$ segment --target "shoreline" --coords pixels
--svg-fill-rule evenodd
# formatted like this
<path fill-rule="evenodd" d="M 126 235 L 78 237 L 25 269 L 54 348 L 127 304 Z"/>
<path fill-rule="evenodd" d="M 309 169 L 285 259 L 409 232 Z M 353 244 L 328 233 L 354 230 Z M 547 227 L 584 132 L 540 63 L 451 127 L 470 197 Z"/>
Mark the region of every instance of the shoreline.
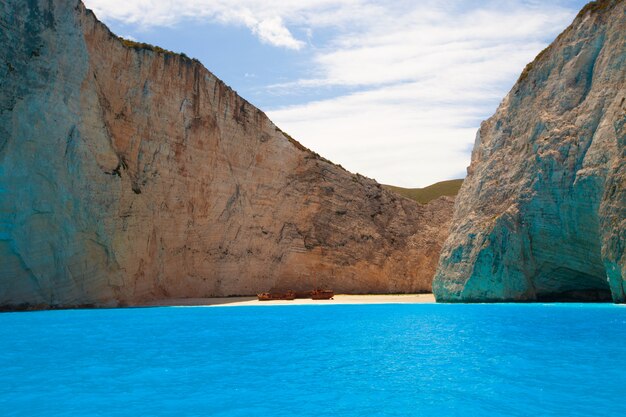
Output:
<path fill-rule="evenodd" d="M 244 296 L 193 298 L 172 298 L 135 303 L 124 305 L 108 305 L 88 304 L 66 305 L 48 305 L 44 304 L 34 305 L 16 305 L 0 306 L 0 314 L 5 313 L 49 311 L 68 310 L 142 308 L 163 307 L 230 307 L 253 306 L 328 305 L 409 304 L 436 304 L 433 293 L 423 293 L 421 294 L 376 294 L 372 295 L 364 294 L 353 295 L 343 294 L 336 294 L 332 300 L 313 300 L 309 298 L 305 299 L 260 301 L 256 296 Z"/>
<path fill-rule="evenodd" d="M 259 306 L 320 305 L 375 304 L 435 304 L 435 299 L 433 293 L 427 293 L 423 294 L 394 294 L 372 295 L 358 295 L 338 294 L 334 296 L 332 300 L 319 300 L 305 299 L 260 301 L 255 297 L 226 297 L 204 298 L 168 299 L 154 301 L 142 305 L 142 307 L 226 307 Z"/>

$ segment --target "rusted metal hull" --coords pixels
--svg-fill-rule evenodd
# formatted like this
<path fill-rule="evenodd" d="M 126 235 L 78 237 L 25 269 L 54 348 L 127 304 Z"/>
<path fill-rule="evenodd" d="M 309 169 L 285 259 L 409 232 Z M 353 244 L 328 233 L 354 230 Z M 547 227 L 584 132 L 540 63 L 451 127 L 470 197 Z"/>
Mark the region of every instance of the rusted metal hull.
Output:
<path fill-rule="evenodd" d="M 258 300 L 261 301 L 284 300 L 294 300 L 296 297 L 296 293 L 292 291 L 288 291 L 284 293 L 272 293 L 268 292 L 257 294 Z"/>
<path fill-rule="evenodd" d="M 334 298 L 334 291 L 326 289 L 322 290 L 317 290 L 308 291 L 300 292 L 295 292 L 290 290 L 285 292 L 266 292 L 257 294 L 258 300 L 261 301 L 288 300 L 293 300 L 296 298 L 310 298 L 314 300 L 326 300 Z"/>
<path fill-rule="evenodd" d="M 311 298 L 314 300 L 325 300 L 332 299 L 334 296 L 334 291 L 332 290 L 315 290 L 311 292 Z"/>

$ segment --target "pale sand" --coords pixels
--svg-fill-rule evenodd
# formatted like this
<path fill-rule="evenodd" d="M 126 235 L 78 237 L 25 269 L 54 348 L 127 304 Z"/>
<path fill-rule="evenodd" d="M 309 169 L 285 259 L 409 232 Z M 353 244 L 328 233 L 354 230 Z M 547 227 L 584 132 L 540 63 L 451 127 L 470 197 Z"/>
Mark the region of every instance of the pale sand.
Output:
<path fill-rule="evenodd" d="M 266 306 L 289 305 L 332 305 L 355 304 L 407 304 L 436 303 L 433 294 L 403 294 L 381 295 L 350 295 L 338 294 L 331 300 L 319 300 L 305 299 L 270 301 L 260 301 L 255 297 L 240 297 L 206 298 L 167 299 L 156 301 L 146 304 L 146 306 L 169 306 L 192 307 L 233 306 Z"/>

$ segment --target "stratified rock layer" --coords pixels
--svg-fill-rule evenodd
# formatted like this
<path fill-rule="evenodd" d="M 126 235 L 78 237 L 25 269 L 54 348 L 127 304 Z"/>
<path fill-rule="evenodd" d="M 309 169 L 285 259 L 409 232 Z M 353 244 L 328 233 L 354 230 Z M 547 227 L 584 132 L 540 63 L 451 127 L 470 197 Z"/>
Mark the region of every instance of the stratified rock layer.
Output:
<path fill-rule="evenodd" d="M 528 66 L 493 116 L 482 124 L 477 136 L 468 175 L 457 198 L 451 234 L 445 243 L 433 287 L 438 301 L 594 300 L 607 298 L 619 302 L 625 302 L 626 256 L 626 83 L 626 1 L 601 1 L 588 4 L 563 34 Z"/>
<path fill-rule="evenodd" d="M 156 299 L 252 294 L 271 289 L 304 290 L 326 285 L 341 293 L 428 292 L 452 212 L 453 199 L 443 198 L 422 206 L 389 192 L 370 179 L 349 173 L 307 150 L 279 130 L 261 111 L 245 101 L 196 61 L 166 51 L 125 43 L 108 31 L 78 0 L 0 0 L 0 305 L 5 307 L 137 304 Z"/>

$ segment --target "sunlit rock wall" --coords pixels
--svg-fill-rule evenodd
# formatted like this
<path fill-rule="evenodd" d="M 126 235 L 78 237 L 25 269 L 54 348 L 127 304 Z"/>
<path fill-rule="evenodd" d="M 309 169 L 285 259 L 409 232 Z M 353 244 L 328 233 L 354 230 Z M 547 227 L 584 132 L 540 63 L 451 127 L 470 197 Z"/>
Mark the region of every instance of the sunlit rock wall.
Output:
<path fill-rule="evenodd" d="M 626 2 L 608 0 L 590 3 L 561 35 L 527 67 L 493 116 L 482 124 L 477 136 L 467 177 L 457 198 L 452 229 L 443 249 L 434 285 L 434 291 L 438 301 L 609 300 L 625 302 L 626 255 Z"/>
<path fill-rule="evenodd" d="M 306 149 L 280 131 L 262 112 L 244 100 L 196 61 L 170 52 L 123 43 L 76 0 L 0 0 L 0 307 L 138 304 L 164 298 L 221 296 L 249 294 L 272 289 L 304 290 L 323 285 L 339 292 L 375 293 L 428 291 L 452 212 L 453 200 L 445 197 L 423 206 L 389 192 L 370 179 L 351 174 Z"/>

